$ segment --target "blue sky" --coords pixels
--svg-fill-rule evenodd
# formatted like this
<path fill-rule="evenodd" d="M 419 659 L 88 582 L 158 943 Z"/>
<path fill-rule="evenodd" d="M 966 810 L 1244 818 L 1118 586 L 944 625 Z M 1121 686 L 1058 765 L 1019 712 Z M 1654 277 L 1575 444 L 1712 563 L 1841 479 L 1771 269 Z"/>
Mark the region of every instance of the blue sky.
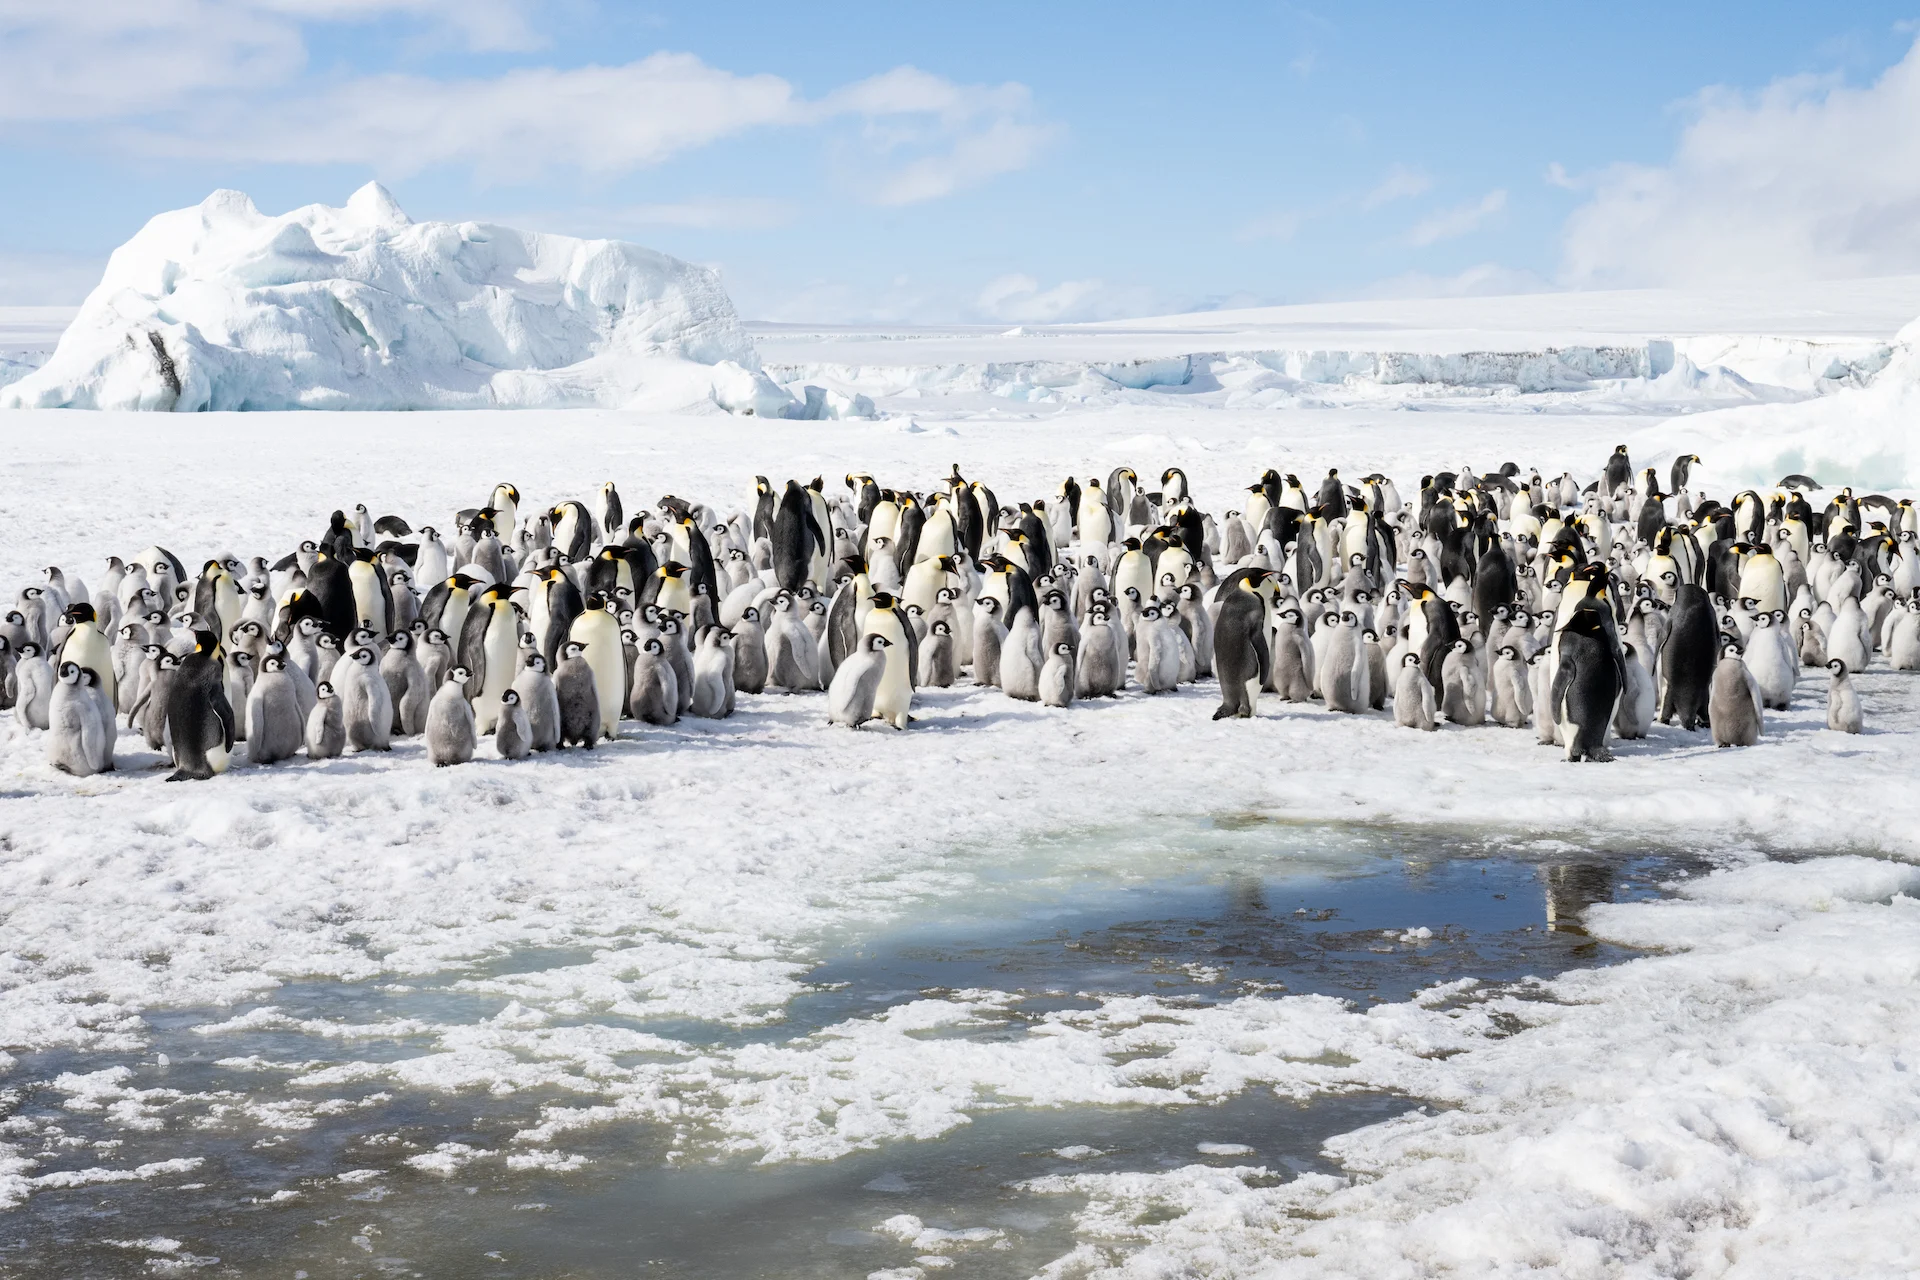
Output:
<path fill-rule="evenodd" d="M 239 187 L 268 212 L 344 197 L 377 176 L 415 218 L 482 218 L 577 234 L 621 236 L 721 268 L 744 314 L 777 319 L 1026 322 L 1324 298 L 1731 281 L 1758 275 L 1835 276 L 1920 270 L 1920 64 L 1911 9 L 1890 5 L 1540 5 L 1040 4 L 627 5 L 583 0 L 0 0 L 0 303 L 78 301 L 109 251 L 154 212 L 195 203 L 214 187 Z"/>

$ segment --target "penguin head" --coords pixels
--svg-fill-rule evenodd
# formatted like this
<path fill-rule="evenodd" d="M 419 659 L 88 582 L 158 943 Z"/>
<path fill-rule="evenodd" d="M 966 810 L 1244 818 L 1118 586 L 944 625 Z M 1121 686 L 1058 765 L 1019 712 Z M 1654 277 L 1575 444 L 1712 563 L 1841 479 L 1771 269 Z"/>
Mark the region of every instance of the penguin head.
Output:
<path fill-rule="evenodd" d="M 193 634 L 195 645 L 195 653 L 217 657 L 221 655 L 222 649 L 220 639 L 217 633 L 205 630 L 195 630 Z"/>
<path fill-rule="evenodd" d="M 1836 679 L 1844 678 L 1848 673 L 1847 665 L 1843 659 L 1837 658 L 1832 658 L 1825 664 L 1828 670 L 1833 673 Z"/>
<path fill-rule="evenodd" d="M 885 637 L 877 633 L 867 636 L 867 647 L 869 651 L 878 653 L 891 645 L 890 641 Z"/>
<path fill-rule="evenodd" d="M 431 628 L 427 634 L 427 639 L 430 644 L 443 646 L 447 644 L 448 638 L 446 632 L 439 628 Z"/>
<path fill-rule="evenodd" d="M 74 662 L 63 662 L 58 669 L 57 675 L 60 682 L 69 685 L 75 685 L 79 683 L 81 668 Z"/>
<path fill-rule="evenodd" d="M 523 666 L 537 672 L 545 672 L 547 665 L 545 657 L 537 651 L 528 653 L 523 660 Z"/>
<path fill-rule="evenodd" d="M 510 687 L 502 691 L 500 699 L 503 706 L 517 706 L 520 702 L 520 696 L 517 691 Z"/>
<path fill-rule="evenodd" d="M 1401 664 L 1403 668 L 1416 668 L 1420 666 L 1420 657 L 1417 651 L 1410 651 L 1402 656 Z"/>
<path fill-rule="evenodd" d="M 893 609 L 898 599 L 890 593 L 883 591 L 875 591 L 869 600 L 875 610 L 884 610 Z"/>
<path fill-rule="evenodd" d="M 334 697 L 335 691 L 334 686 L 328 681 L 322 681 L 316 687 L 316 695 L 322 702 Z"/>
<path fill-rule="evenodd" d="M 92 604 L 81 602 L 72 604 L 63 612 L 62 617 L 67 622 L 76 624 L 96 622 L 97 616 Z"/>

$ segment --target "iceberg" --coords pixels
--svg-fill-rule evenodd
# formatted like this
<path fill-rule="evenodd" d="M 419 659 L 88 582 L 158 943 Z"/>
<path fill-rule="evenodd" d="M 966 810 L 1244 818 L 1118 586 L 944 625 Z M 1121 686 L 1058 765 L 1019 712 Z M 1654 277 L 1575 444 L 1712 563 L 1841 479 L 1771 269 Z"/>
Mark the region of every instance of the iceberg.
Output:
<path fill-rule="evenodd" d="M 158 215 L 112 255 L 104 275 L 43 366 L 0 390 L 0 408 L 76 408 L 169 411 L 314 409 L 601 408 L 682 409 L 710 405 L 738 414 L 783 417 L 800 405 L 767 376 L 715 272 L 630 243 L 527 232 L 479 222 L 413 222 L 380 184 L 370 182 L 340 208 L 314 204 L 279 216 L 264 215 L 239 191 L 217 190 L 197 207 Z"/>

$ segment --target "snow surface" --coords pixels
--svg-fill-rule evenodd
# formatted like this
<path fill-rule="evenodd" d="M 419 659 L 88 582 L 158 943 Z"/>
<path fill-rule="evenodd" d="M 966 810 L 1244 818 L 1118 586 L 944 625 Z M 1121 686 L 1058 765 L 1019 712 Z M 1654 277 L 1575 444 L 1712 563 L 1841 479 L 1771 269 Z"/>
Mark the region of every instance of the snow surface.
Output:
<path fill-rule="evenodd" d="M 314 204 L 277 217 L 262 215 L 242 192 L 218 190 L 197 207 L 158 215 L 112 255 L 104 275 L 43 366 L 0 391 L 0 407 L 175 410 L 390 409 L 604 406 L 682 408 L 699 403 L 780 417 L 793 399 L 768 381 L 715 273 L 635 245 L 523 232 L 483 223 L 412 222 L 383 188 L 370 182 L 340 208 Z"/>
<path fill-rule="evenodd" d="M 1490 726 L 1408 734 L 1383 718 L 1272 704 L 1253 722 L 1213 722 L 1209 689 L 1053 711 L 967 688 L 922 692 L 909 733 L 829 731 L 818 697 L 742 696 L 735 718 L 636 733 L 589 756 L 431 770 L 413 742 L 384 757 L 236 769 L 209 784 L 164 786 L 136 738 L 123 737 L 120 773 L 77 781 L 49 770 L 37 735 L 0 713 L 0 902 L 5 904 L 0 1043 L 14 1053 L 59 1048 L 80 1064 L 50 1085 L 71 1116 L 177 1138 L 178 1162 L 45 1171 L 56 1147 L 43 1119 L 10 1121 L 0 1189 L 13 1202 L 46 1186 L 186 1174 L 201 1142 L 305 1126 L 378 1090 L 526 1102 L 518 1132 L 495 1147 L 450 1143 L 411 1162 L 422 1179 L 485 1160 L 503 1170 L 572 1167 L 571 1136 L 622 1121 L 662 1127 L 689 1156 L 733 1149 L 784 1162 L 940 1135 L 988 1108 L 1116 1103 L 1194 1105 L 1258 1088 L 1292 1100 L 1356 1090 L 1405 1092 L 1433 1109 L 1336 1138 L 1341 1177 L 1215 1166 L 1042 1180 L 1033 1189 L 1089 1196 L 1057 1275 L 1898 1274 L 1913 1270 L 1920 1159 L 1920 915 L 1919 826 L 1920 693 L 1911 674 L 1876 668 L 1858 677 L 1869 732 L 1854 738 L 1825 731 L 1821 677 L 1809 677 L 1757 747 L 1731 752 L 1662 726 L 1606 768 L 1572 768 L 1521 732 Z M 955 462 L 1008 498 L 1050 496 L 1062 475 L 1183 465 L 1203 506 L 1218 511 L 1260 470 L 1419 473 L 1506 460 L 1589 475 L 1620 436 L 1637 440 L 1636 464 L 1721 431 L 1694 482 L 1723 493 L 1768 451 L 1863 420 L 1914 452 L 1877 386 L 1795 405 L 1791 422 L 1746 409 L 1665 423 L 1639 403 L 1457 402 L 1412 411 L 1115 406 L 926 413 L 923 421 L 781 423 L 656 413 L 380 414 L 326 421 L 372 447 L 355 450 L 309 416 L 207 414 L 156 432 L 141 414 L 10 413 L 0 473 L 0 588 L 14 590 L 51 562 L 85 572 L 157 540 L 193 564 L 214 553 L 277 553 L 353 502 L 439 524 L 510 478 L 535 508 L 614 479 L 639 502 L 663 492 L 743 507 L 752 477 L 871 471 L 888 484 L 930 486 Z M 595 1015 L 628 1013 L 776 1029 L 826 939 L 969 899 L 1010 868 L 1041 877 L 1079 866 L 1145 875 L 1195 811 L 1345 824 L 1363 844 L 1376 824 L 1584 848 L 1708 850 L 1730 866 L 1667 901 L 1594 910 L 1589 927 L 1649 955 L 1518 991 L 1458 985 L 1365 1010 L 1320 996 L 1252 996 L 1202 1009 L 1135 996 L 1076 1011 L 1027 1014 L 1003 991 L 918 996 L 811 1034 L 737 1040 L 598 1025 Z M 274 1003 L 282 983 L 328 978 L 405 986 L 448 978 L 495 1010 L 474 1021 L 432 1012 L 362 1027 L 310 1018 L 299 1028 L 338 1047 L 323 1060 L 228 1059 L 245 1086 L 198 1094 L 98 1061 L 148 1045 L 156 1012 L 191 1010 L 210 1047 L 293 1018 Z M 901 1243 L 900 1275 L 959 1241 L 902 1216 L 884 1229 Z M 565 957 L 509 974 L 485 962 L 535 949 Z M 1761 853 L 1852 855 L 1758 864 Z M 1003 1026 L 993 1039 L 943 1033 Z M 409 1052 L 363 1052 L 371 1037 Z"/>

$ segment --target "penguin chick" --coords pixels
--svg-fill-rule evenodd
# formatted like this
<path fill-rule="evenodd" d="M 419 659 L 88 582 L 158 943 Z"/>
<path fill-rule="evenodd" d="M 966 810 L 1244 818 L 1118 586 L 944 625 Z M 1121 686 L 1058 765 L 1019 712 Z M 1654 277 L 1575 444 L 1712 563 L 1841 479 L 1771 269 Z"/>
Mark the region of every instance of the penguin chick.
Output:
<path fill-rule="evenodd" d="M 471 673 L 464 667 L 456 666 L 450 669 L 430 702 L 425 730 L 428 759 L 438 768 L 472 761 L 477 740 L 476 721 L 464 690 Z"/>
<path fill-rule="evenodd" d="M 558 748 L 560 738 L 560 717 L 557 695 L 547 669 L 546 660 L 538 651 L 526 655 L 512 688 L 528 718 L 530 747 L 538 753 Z"/>
<path fill-rule="evenodd" d="M 921 668 L 917 682 L 925 687 L 950 688 L 956 680 L 956 646 L 951 623 L 944 618 L 931 622 L 929 635 L 918 651 Z"/>
<path fill-rule="evenodd" d="M 1862 733 L 1862 717 L 1859 699 L 1845 664 L 1841 659 L 1833 659 L 1826 664 L 1831 673 L 1827 706 L 1827 726 L 1830 730 L 1853 734 Z"/>
<path fill-rule="evenodd" d="M 1730 643 L 1723 647 L 1721 657 L 1713 672 L 1709 708 L 1711 735 L 1716 747 L 1751 746 L 1758 742 L 1764 730 L 1761 695 L 1741 656 L 1737 645 Z"/>
<path fill-rule="evenodd" d="M 838 667 L 828 690 L 828 719 L 830 724 L 843 724 L 853 729 L 874 717 L 875 701 L 886 666 L 887 650 L 892 644 L 884 635 L 870 634 L 864 637 L 859 647 Z"/>
<path fill-rule="evenodd" d="M 553 680 L 560 711 L 561 746 L 579 745 L 591 750 L 601 735 L 600 699 L 597 688 L 595 671 L 584 656 L 586 645 L 578 640 L 569 640 L 562 646 L 562 660 Z"/>
<path fill-rule="evenodd" d="M 62 663 L 49 702 L 49 730 L 46 746 L 49 764 L 78 778 L 113 770 L 113 746 L 116 735 L 116 717 L 93 671 L 70 661 Z"/>
<path fill-rule="evenodd" d="M 262 668 L 249 694 L 246 708 L 248 757 L 253 764 L 266 765 L 293 757 L 303 743 L 303 722 L 294 681 L 286 669 L 286 660 L 283 654 L 270 654 L 262 661 Z"/>
<path fill-rule="evenodd" d="M 710 626 L 701 634 L 694 660 L 694 683 L 693 694 L 688 710 L 696 717 L 712 719 L 729 717 L 734 711 L 734 652 L 732 636 L 717 626 Z"/>
<path fill-rule="evenodd" d="M 322 680 L 316 686 L 317 701 L 308 718 L 306 729 L 306 745 L 308 756 L 313 759 L 330 759 L 338 757 L 344 749 L 346 738 L 343 708 L 331 681 Z"/>
<path fill-rule="evenodd" d="M 1401 667 L 1395 678 L 1393 701 L 1395 721 L 1398 726 L 1427 731 L 1436 731 L 1435 701 L 1431 684 L 1421 669 L 1420 655 L 1416 652 L 1408 652 L 1401 658 Z"/>
<path fill-rule="evenodd" d="M 1075 700 L 1076 678 L 1073 644 L 1063 640 L 1055 643 L 1039 677 L 1039 698 L 1044 705 L 1052 707 L 1068 707 Z"/>
<path fill-rule="evenodd" d="M 494 736 L 496 751 L 502 759 L 517 760 L 526 758 L 531 752 L 532 731 L 527 713 L 516 690 L 510 686 L 499 694 L 500 706 Z"/>
<path fill-rule="evenodd" d="M 663 640 L 658 636 L 649 636 L 640 643 L 632 675 L 629 699 L 632 716 L 646 723 L 660 726 L 671 725 L 678 720 L 679 697 L 676 673 L 666 654 Z"/>

